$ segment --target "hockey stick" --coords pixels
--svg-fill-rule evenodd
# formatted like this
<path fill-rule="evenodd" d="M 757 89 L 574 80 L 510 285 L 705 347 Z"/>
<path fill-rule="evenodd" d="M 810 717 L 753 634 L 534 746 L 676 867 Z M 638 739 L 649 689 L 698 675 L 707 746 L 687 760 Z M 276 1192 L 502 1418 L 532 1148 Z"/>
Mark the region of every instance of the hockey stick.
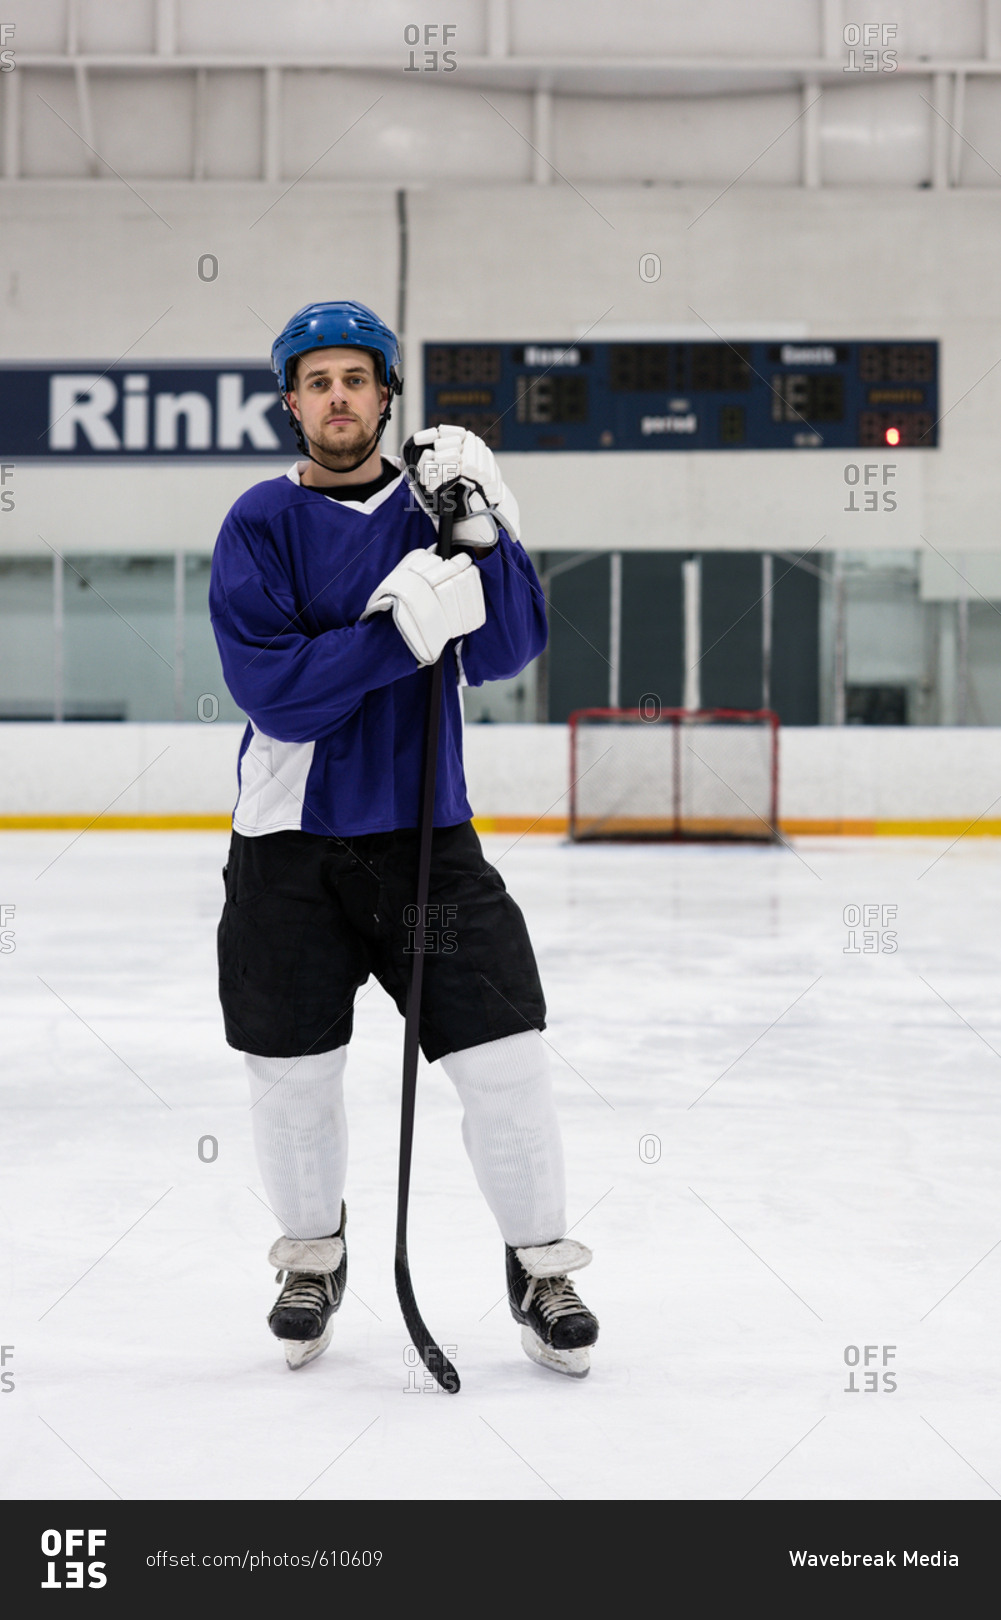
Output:
<path fill-rule="evenodd" d="M 407 1244 L 407 1228 L 419 1046 L 419 1033 L 424 962 L 423 923 L 428 898 L 442 696 L 444 659 L 451 652 L 447 644 L 432 670 L 426 729 L 418 827 L 417 926 L 405 1017 L 395 1270 L 396 1289 L 405 1324 L 426 1368 L 446 1392 L 457 1393 L 460 1387 L 458 1373 L 427 1329 L 418 1309 L 411 1280 Z M 450 557 L 457 504 L 454 481 L 438 490 L 436 504 L 439 517 L 437 552 L 441 557 Z M 412 473 L 419 452 L 410 440 L 404 448 L 404 457 Z"/>

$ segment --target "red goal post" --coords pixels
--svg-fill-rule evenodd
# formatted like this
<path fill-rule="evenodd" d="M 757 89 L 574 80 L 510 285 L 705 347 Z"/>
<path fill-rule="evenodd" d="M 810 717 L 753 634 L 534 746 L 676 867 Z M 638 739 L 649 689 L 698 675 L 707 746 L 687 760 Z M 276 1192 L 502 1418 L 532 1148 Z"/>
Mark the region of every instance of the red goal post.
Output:
<path fill-rule="evenodd" d="M 706 709 L 661 709 L 658 704 L 648 709 L 592 708 L 577 710 L 569 716 L 570 758 L 569 835 L 572 840 L 732 840 L 774 841 L 778 835 L 778 717 L 772 710 Z"/>

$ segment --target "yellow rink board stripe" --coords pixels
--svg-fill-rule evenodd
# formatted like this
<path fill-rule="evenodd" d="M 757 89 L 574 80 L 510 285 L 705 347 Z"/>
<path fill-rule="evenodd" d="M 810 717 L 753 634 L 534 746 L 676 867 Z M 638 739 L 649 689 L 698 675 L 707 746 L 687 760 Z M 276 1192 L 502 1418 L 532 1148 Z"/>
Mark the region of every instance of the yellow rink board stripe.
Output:
<path fill-rule="evenodd" d="M 785 819 L 779 822 L 783 836 L 864 836 L 970 837 L 1001 836 L 1001 818 L 964 819 L 892 820 L 856 819 Z M 103 831 L 229 831 L 232 817 L 222 814 L 133 815 L 67 814 L 63 815 L 0 815 L 0 831 Z M 474 816 L 474 827 L 481 833 L 517 834 L 534 833 L 565 835 L 568 829 L 566 817 Z"/>
<path fill-rule="evenodd" d="M 961 819 L 918 819 L 896 820 L 840 818 L 834 819 L 811 818 L 779 819 L 780 832 L 785 836 L 806 835 L 957 837 L 965 834 L 971 836 L 1001 836 L 1001 818 L 985 818 L 979 820 Z M 530 831 L 565 834 L 568 826 L 566 817 L 544 817 L 484 816 L 474 818 L 474 825 L 480 833 L 522 833 Z M 652 823 L 637 818 L 630 828 L 620 827 L 620 831 L 640 831 Z M 699 830 L 711 833 L 720 825 L 705 822 Z M 746 826 L 752 832 L 760 823 L 747 821 Z"/>
<path fill-rule="evenodd" d="M 830 820 L 800 819 L 780 820 L 780 829 L 784 835 L 806 835 L 889 836 L 949 837 L 970 836 L 1001 836 L 1001 818 L 984 818 L 976 820 L 964 819 L 910 819 L 894 820 L 838 819 Z"/>

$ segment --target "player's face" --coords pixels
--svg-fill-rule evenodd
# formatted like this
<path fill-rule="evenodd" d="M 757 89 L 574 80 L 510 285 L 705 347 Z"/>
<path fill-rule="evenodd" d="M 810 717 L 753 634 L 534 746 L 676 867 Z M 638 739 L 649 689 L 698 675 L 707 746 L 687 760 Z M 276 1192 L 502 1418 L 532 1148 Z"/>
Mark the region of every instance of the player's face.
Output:
<path fill-rule="evenodd" d="M 378 382 L 373 357 L 361 349 L 331 348 L 309 352 L 299 361 L 295 388 L 289 393 L 289 404 L 301 424 L 307 440 L 323 453 L 323 458 L 335 471 L 339 464 L 351 465 L 371 440 L 388 397 L 388 390 Z"/>

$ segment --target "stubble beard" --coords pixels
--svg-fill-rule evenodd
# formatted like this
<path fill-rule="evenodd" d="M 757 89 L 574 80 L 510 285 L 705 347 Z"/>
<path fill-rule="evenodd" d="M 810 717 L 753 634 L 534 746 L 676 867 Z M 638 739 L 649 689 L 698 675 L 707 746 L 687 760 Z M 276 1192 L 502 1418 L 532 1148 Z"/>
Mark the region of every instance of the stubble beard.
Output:
<path fill-rule="evenodd" d="M 352 429 L 330 428 L 320 423 L 309 440 L 313 448 L 321 452 L 333 471 L 354 464 L 365 450 L 374 448 L 374 428 L 370 428 L 359 422 Z"/>

